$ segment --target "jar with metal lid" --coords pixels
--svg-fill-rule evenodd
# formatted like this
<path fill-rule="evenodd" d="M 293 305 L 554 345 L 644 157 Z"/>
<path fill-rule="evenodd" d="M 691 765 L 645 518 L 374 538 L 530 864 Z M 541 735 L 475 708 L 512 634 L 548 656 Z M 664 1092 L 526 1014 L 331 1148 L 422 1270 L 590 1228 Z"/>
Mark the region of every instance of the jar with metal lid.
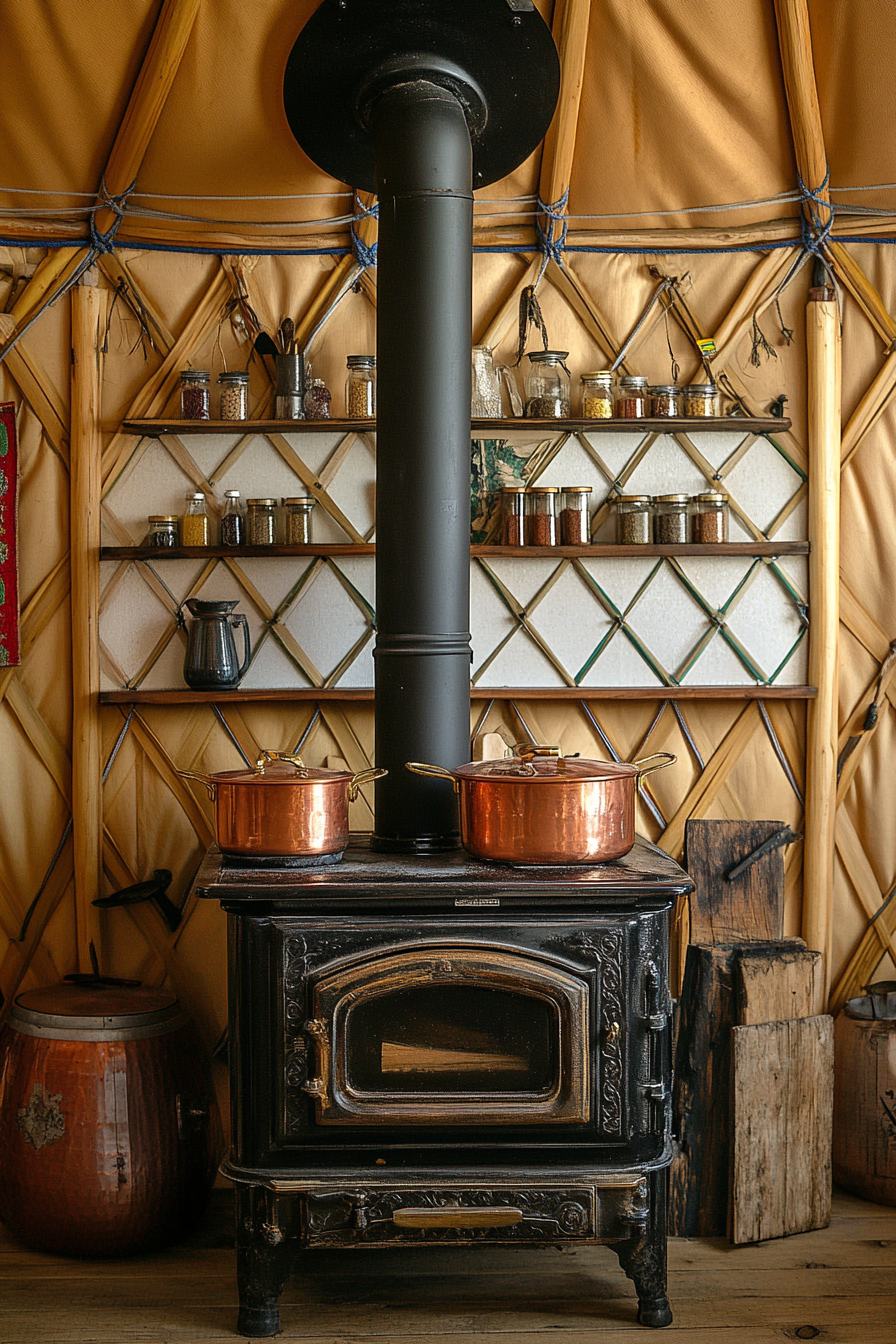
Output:
<path fill-rule="evenodd" d="M 525 544 L 525 504 L 526 488 L 521 486 L 502 488 L 501 497 L 502 522 L 501 543 L 508 546 L 521 546 Z"/>
<path fill-rule="evenodd" d="M 621 378 L 616 387 L 614 399 L 614 415 L 621 418 L 643 418 L 647 416 L 649 407 L 646 377 L 632 375 Z"/>
<path fill-rule="evenodd" d="M 209 372 L 205 371 L 186 369 L 181 371 L 180 402 L 180 417 L 186 420 L 210 420 Z"/>
<path fill-rule="evenodd" d="M 559 491 L 557 487 L 535 487 L 527 490 L 525 496 L 525 544 L 533 546 L 552 546 L 556 544 L 556 502 Z"/>
<path fill-rule="evenodd" d="M 181 522 L 181 545 L 186 546 L 207 546 L 209 542 L 209 519 L 205 497 L 202 492 L 187 493 L 185 512 Z"/>
<path fill-rule="evenodd" d="M 720 413 L 720 400 L 718 388 L 713 384 L 694 384 L 684 388 L 682 399 L 682 410 L 684 415 L 688 417 L 718 417 Z"/>
<path fill-rule="evenodd" d="M 721 493 L 707 492 L 696 495 L 693 502 L 692 523 L 692 537 L 695 542 L 704 543 L 725 543 L 728 539 L 728 496 Z"/>
<path fill-rule="evenodd" d="M 373 418 L 376 413 L 376 360 L 374 356 L 366 355 L 347 356 L 347 373 L 345 397 L 346 405 L 346 417 L 351 418 Z"/>
<path fill-rule="evenodd" d="M 220 391 L 219 406 L 219 416 L 221 420 L 234 421 L 245 421 L 248 416 L 248 394 L 249 374 L 244 371 L 225 371 L 219 374 L 218 381 Z"/>
<path fill-rule="evenodd" d="M 613 375 L 611 371 L 595 371 L 581 374 L 582 392 L 582 417 L 588 419 L 610 419 L 613 414 Z"/>
<path fill-rule="evenodd" d="M 309 545 L 311 541 L 311 514 L 316 502 L 313 497 L 290 497 L 283 500 L 283 505 L 286 511 L 286 539 L 288 545 Z"/>
<path fill-rule="evenodd" d="M 247 544 L 255 546 L 273 545 L 275 540 L 275 512 L 276 500 L 271 498 L 251 498 L 246 500 L 247 506 Z"/>
<path fill-rule="evenodd" d="M 245 517 L 241 502 L 240 492 L 235 490 L 225 491 L 225 503 L 221 518 L 221 545 L 237 547 L 243 545 L 245 541 Z"/>
<path fill-rule="evenodd" d="M 681 413 L 681 396 L 680 389 L 675 385 L 656 385 L 649 388 L 650 402 L 650 414 L 655 417 L 678 417 Z"/>
<path fill-rule="evenodd" d="M 649 544 L 652 540 L 652 501 L 650 496 L 642 495 L 619 495 L 614 502 L 616 517 L 616 542 L 621 545 L 634 545 Z"/>
<path fill-rule="evenodd" d="M 560 497 L 560 542 L 564 545 L 587 545 L 590 539 L 589 498 L 592 492 L 592 486 L 562 487 Z"/>
<path fill-rule="evenodd" d="M 659 544 L 681 544 L 689 541 L 689 523 L 690 497 L 684 494 L 671 494 L 656 497 L 654 501 L 654 541 Z"/>
<path fill-rule="evenodd" d="M 148 545 L 157 549 L 172 549 L 178 547 L 178 517 L 173 515 L 157 515 L 148 517 Z"/>
<path fill-rule="evenodd" d="M 565 365 L 568 352 L 546 350 L 527 354 L 530 366 L 525 377 L 526 417 L 538 419 L 568 418 L 570 414 L 570 377 Z"/>

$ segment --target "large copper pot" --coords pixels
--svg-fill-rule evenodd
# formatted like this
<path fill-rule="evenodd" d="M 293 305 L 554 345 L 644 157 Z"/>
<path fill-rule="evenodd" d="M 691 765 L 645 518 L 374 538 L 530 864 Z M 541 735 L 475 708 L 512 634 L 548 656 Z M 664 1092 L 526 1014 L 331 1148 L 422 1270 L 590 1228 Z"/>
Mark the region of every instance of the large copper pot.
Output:
<path fill-rule="evenodd" d="M 254 769 L 224 772 L 211 775 L 179 770 L 180 775 L 204 783 L 215 806 L 215 824 L 217 845 L 225 853 L 243 857 L 312 857 L 340 853 L 346 847 L 349 831 L 348 805 L 357 798 L 360 785 L 386 775 L 385 769 L 371 768 L 358 773 L 306 767 L 299 756 L 263 750 Z"/>
<path fill-rule="evenodd" d="M 508 759 L 468 763 L 451 770 L 415 762 L 406 763 L 414 773 L 451 779 L 458 795 L 462 845 L 476 858 L 519 864 L 597 863 L 619 858 L 631 849 L 635 840 L 635 803 L 638 784 L 649 774 L 675 762 L 675 756 L 662 752 L 632 763 L 612 763 L 560 755 L 557 747 L 518 746 Z"/>

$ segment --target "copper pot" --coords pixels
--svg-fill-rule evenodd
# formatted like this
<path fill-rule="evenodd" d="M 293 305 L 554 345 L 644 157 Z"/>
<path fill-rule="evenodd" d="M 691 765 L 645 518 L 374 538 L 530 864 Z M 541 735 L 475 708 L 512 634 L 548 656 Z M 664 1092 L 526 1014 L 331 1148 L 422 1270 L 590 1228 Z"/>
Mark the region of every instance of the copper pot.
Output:
<path fill-rule="evenodd" d="M 630 851 L 635 841 L 635 796 L 641 778 L 676 761 L 673 754 L 662 752 L 632 763 L 612 763 L 559 755 L 559 747 L 516 746 L 514 755 L 507 759 L 469 763 L 452 770 L 410 761 L 406 767 L 418 774 L 451 779 L 458 794 L 462 844 L 474 857 L 518 864 L 598 863 L 618 858 Z"/>
<path fill-rule="evenodd" d="M 254 769 L 224 772 L 210 775 L 189 771 L 178 771 L 183 777 L 202 781 L 215 805 L 215 825 L 217 845 L 225 853 L 246 857 L 308 857 L 338 853 L 344 849 L 349 835 L 348 805 L 357 798 L 360 785 L 386 775 L 385 769 L 371 768 L 358 773 L 306 767 L 299 756 L 263 750 Z"/>

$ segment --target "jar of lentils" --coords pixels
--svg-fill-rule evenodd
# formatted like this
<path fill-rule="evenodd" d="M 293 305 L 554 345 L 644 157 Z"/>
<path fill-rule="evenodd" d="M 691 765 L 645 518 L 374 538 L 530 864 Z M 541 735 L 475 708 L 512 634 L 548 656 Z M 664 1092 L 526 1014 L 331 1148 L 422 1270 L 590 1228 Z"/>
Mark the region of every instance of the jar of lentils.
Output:
<path fill-rule="evenodd" d="M 351 418 L 373 418 L 376 413 L 376 361 L 374 356 L 366 355 L 347 356 L 347 373 L 345 399 L 346 403 L 346 417 Z"/>
<path fill-rule="evenodd" d="M 171 515 L 148 516 L 148 545 L 157 549 L 172 549 L 178 546 L 178 517 Z"/>
<path fill-rule="evenodd" d="M 654 501 L 654 539 L 657 544 L 681 544 L 689 541 L 689 521 L 690 499 L 686 494 L 671 494 L 656 497 Z"/>
<path fill-rule="evenodd" d="M 283 499 L 283 504 L 286 511 L 286 542 L 291 545 L 309 545 L 311 541 L 311 514 L 316 501 L 311 497 L 292 497 Z"/>
<path fill-rule="evenodd" d="M 502 544 L 508 546 L 521 546 L 525 544 L 525 504 L 526 488 L 521 486 L 502 488 L 501 497 L 502 527 L 501 538 Z"/>
<path fill-rule="evenodd" d="M 246 500 L 247 508 L 247 522 L 246 526 L 247 542 L 250 546 L 260 546 L 273 545 L 275 540 L 275 498 L 251 498 Z"/>
<path fill-rule="evenodd" d="M 643 418 L 648 415 L 649 405 L 647 387 L 647 378 L 639 376 L 627 376 L 620 379 L 617 385 L 614 400 L 614 414 L 620 418 Z"/>
<path fill-rule="evenodd" d="M 249 374 L 244 371 L 223 371 L 218 378 L 220 392 L 219 407 L 219 416 L 221 420 L 232 421 L 242 421 L 248 418 L 248 394 Z"/>
<path fill-rule="evenodd" d="M 618 545 L 634 545 L 649 544 L 652 540 L 652 504 L 651 497 L 643 495 L 619 495 L 614 502 L 616 518 L 616 540 Z"/>
<path fill-rule="evenodd" d="M 728 539 L 728 496 L 722 493 L 709 492 L 696 495 L 693 503 L 692 524 L 692 534 L 694 542 L 705 543 L 725 543 Z"/>
<path fill-rule="evenodd" d="M 650 414 L 655 417 L 677 417 L 681 415 L 680 389 L 674 385 L 657 385 L 649 388 L 650 402 Z"/>
<path fill-rule="evenodd" d="M 569 352 L 547 350 L 528 354 L 529 366 L 525 379 L 526 406 L 524 415 L 528 418 L 541 419 L 568 418 L 570 414 L 570 376 L 564 364 Z"/>
<path fill-rule="evenodd" d="M 696 384 L 685 387 L 682 399 L 682 406 L 683 414 L 688 417 L 718 417 L 720 413 L 720 401 L 718 389 L 715 384 Z"/>
<path fill-rule="evenodd" d="M 613 414 L 613 397 L 612 384 L 613 376 L 611 371 L 595 371 L 581 375 L 582 391 L 582 416 L 586 419 L 610 419 Z"/>
<path fill-rule="evenodd" d="M 587 545 L 590 539 L 589 498 L 592 492 L 592 486 L 562 487 L 560 497 L 560 542 L 564 545 Z"/>
<path fill-rule="evenodd" d="M 559 491 L 556 487 L 536 487 L 528 489 L 525 496 L 525 544 L 532 546 L 555 546 L 557 540 L 556 517 L 556 502 Z"/>
<path fill-rule="evenodd" d="M 210 405 L 209 388 L 210 376 L 207 371 L 187 369 L 181 371 L 180 400 L 180 417 L 185 420 L 210 420 Z"/>

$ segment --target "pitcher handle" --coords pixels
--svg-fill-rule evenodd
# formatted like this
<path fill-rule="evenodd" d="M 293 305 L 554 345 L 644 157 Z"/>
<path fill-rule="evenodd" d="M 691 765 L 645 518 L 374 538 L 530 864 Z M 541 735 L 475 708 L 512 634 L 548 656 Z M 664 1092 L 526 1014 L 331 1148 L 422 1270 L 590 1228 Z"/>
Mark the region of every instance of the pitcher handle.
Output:
<path fill-rule="evenodd" d="M 498 365 L 495 370 L 500 382 L 504 384 L 507 394 L 512 416 L 516 418 L 521 418 L 523 414 L 523 405 L 515 378 L 510 368 L 505 365 Z"/>
<path fill-rule="evenodd" d="M 241 680 L 248 668 L 251 657 L 251 648 L 247 617 L 242 613 L 237 613 L 230 616 L 231 625 L 242 627 L 244 643 L 244 659 L 238 670 L 238 676 Z"/>

